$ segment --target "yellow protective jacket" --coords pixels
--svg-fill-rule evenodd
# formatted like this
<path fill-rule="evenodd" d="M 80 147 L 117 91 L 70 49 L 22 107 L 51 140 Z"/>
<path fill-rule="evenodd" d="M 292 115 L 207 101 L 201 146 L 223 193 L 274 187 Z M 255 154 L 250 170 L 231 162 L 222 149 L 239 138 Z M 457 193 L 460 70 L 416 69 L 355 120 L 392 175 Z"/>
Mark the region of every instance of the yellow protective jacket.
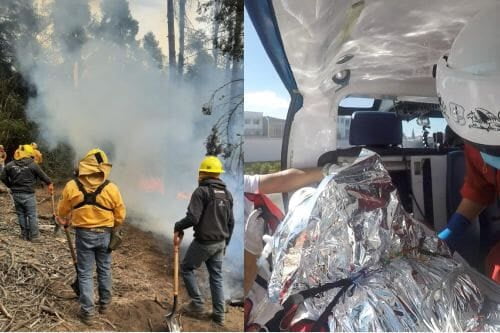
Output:
<path fill-rule="evenodd" d="M 40 165 L 42 163 L 43 159 L 41 152 L 37 149 L 33 149 L 33 156 L 35 163 L 39 164 Z"/>
<path fill-rule="evenodd" d="M 119 190 L 117 186 L 113 183 L 109 183 L 96 198 L 96 202 L 100 205 L 110 209 L 106 210 L 94 205 L 85 205 L 75 209 L 75 206 L 84 201 L 84 194 L 79 190 L 75 180 L 71 180 L 65 186 L 58 207 L 58 216 L 66 218 L 71 215 L 71 222 L 72 226 L 85 228 L 108 227 L 112 227 L 121 225 L 125 219 L 126 209 Z M 98 163 L 93 154 L 80 161 L 78 172 L 79 172 L 78 179 L 82 184 L 87 193 L 93 193 L 100 185 L 106 181 L 111 170 L 111 165 L 107 163 Z"/>

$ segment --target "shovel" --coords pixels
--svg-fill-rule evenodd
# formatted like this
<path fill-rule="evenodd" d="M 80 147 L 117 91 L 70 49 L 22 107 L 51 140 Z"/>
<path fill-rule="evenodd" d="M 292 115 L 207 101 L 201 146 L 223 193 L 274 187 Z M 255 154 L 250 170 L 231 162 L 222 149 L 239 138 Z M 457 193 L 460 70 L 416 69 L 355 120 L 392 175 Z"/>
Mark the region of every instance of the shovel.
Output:
<path fill-rule="evenodd" d="M 63 226 L 64 230 L 67 240 L 68 245 L 71 255 L 75 270 L 76 274 L 76 278 L 74 282 L 71 285 L 71 287 L 77 296 L 81 295 L 80 294 L 79 284 L 78 277 L 77 260 L 75 252 L 71 238 L 69 231 L 69 227 L 68 225 L 63 223 Z M 56 220 L 60 218 L 56 216 Z"/>
<path fill-rule="evenodd" d="M 52 204 L 53 217 L 54 229 L 54 234 L 58 235 L 60 232 L 60 225 L 56 220 L 55 203 L 55 196 L 53 192 L 51 196 Z"/>
<path fill-rule="evenodd" d="M 178 293 L 179 279 L 178 281 L 179 265 L 179 248 L 182 238 L 182 233 L 178 237 L 176 232 L 174 235 L 174 297 L 172 311 L 166 317 L 166 321 L 168 328 L 170 332 L 180 332 L 182 327 L 180 320 L 180 314 L 177 313 Z"/>

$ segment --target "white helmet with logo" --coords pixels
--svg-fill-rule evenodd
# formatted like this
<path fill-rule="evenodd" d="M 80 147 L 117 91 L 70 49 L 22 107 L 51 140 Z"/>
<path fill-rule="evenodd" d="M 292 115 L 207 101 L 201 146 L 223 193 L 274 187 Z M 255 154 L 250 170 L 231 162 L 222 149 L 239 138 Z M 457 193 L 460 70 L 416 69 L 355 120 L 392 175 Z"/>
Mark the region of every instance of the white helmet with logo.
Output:
<path fill-rule="evenodd" d="M 453 43 L 449 54 L 442 57 L 437 64 L 436 79 L 437 91 L 441 101 L 442 112 L 452 130 L 466 141 L 478 148 L 481 152 L 500 157 L 500 2 L 477 14 L 463 29 L 458 35 Z"/>

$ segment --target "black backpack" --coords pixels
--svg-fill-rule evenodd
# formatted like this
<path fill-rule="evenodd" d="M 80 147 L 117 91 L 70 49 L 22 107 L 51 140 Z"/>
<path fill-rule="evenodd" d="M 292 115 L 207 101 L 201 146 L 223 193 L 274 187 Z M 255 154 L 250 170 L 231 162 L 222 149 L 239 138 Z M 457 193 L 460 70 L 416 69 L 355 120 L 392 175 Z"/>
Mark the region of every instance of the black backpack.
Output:
<path fill-rule="evenodd" d="M 208 184 L 211 201 L 210 205 L 211 205 L 213 210 L 213 214 L 216 214 L 216 212 L 218 208 L 216 208 L 222 204 L 223 205 L 224 205 L 227 210 L 227 214 L 230 214 L 231 211 L 233 206 L 233 202 L 231 197 L 227 190 L 225 189 L 219 188 L 210 184 L 209 186 Z"/>

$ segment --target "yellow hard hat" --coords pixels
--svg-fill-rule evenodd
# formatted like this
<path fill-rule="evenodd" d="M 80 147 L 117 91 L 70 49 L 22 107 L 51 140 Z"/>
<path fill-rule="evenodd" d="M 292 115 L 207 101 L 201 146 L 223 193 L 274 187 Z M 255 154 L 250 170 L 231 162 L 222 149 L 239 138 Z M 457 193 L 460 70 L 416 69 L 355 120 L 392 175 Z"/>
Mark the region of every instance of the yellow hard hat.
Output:
<path fill-rule="evenodd" d="M 214 173 L 221 174 L 219 173 L 224 173 L 222 162 L 215 156 L 206 156 L 201 163 L 198 171 L 201 172 Z"/>
<path fill-rule="evenodd" d="M 38 147 L 37 143 L 33 142 L 32 141 L 31 146 L 35 149 L 39 148 Z"/>
<path fill-rule="evenodd" d="M 87 153 L 83 159 L 81 160 L 84 160 L 89 157 L 93 155 L 94 155 L 98 164 L 104 163 L 108 164 L 109 163 L 108 160 L 106 153 L 102 150 L 98 148 L 94 148 L 87 152 Z"/>
<path fill-rule="evenodd" d="M 34 155 L 34 150 L 32 146 L 27 144 L 23 145 L 20 145 L 16 151 L 14 155 L 14 158 L 17 160 L 24 159 L 22 158 L 33 157 Z"/>

